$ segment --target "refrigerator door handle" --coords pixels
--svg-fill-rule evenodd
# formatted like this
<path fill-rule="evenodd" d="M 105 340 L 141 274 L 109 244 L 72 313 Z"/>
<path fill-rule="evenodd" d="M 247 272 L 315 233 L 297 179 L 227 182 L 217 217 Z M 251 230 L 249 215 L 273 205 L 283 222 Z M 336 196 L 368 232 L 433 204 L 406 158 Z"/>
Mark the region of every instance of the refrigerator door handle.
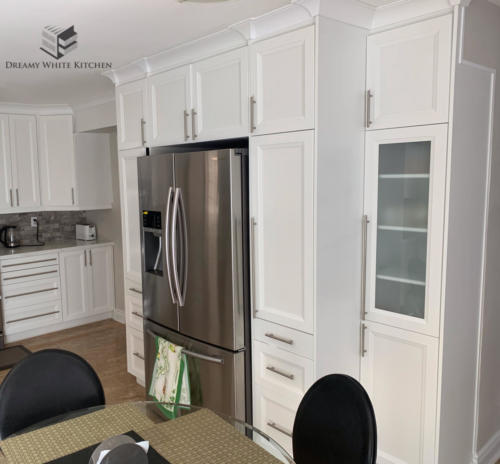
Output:
<path fill-rule="evenodd" d="M 181 308 L 184 304 L 183 297 L 181 290 L 180 280 L 177 259 L 177 236 L 176 232 L 177 226 L 177 222 L 179 214 L 179 208 L 180 188 L 176 188 L 174 199 L 172 218 L 171 233 L 171 250 L 173 273 L 176 294 L 178 299 L 178 303 Z"/>
<path fill-rule="evenodd" d="M 222 358 L 218 358 L 197 353 L 189 350 L 183 349 L 182 351 L 185 355 L 203 360 L 219 364 L 224 364 L 224 360 Z"/>
<path fill-rule="evenodd" d="M 181 189 L 179 189 L 179 199 L 181 219 L 182 219 L 181 223 L 183 235 L 183 256 L 183 269 L 182 292 L 182 301 L 181 306 L 184 306 L 186 297 L 187 287 L 188 262 L 188 251 L 189 253 L 188 240 L 187 225 L 185 205 Z"/>
<path fill-rule="evenodd" d="M 171 259 L 170 254 L 170 248 L 169 246 L 170 242 L 169 238 L 170 218 L 170 209 L 172 201 L 173 189 L 171 186 L 168 191 L 167 202 L 165 217 L 165 243 L 164 247 L 165 253 L 166 266 L 168 281 L 173 304 L 177 303 L 175 295 L 174 288 L 172 281 Z"/>

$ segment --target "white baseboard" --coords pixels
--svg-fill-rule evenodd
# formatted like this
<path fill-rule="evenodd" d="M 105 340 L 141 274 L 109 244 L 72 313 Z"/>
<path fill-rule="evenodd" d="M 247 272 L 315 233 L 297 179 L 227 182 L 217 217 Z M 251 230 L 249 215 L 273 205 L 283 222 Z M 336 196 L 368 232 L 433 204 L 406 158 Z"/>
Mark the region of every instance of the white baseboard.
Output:
<path fill-rule="evenodd" d="M 125 324 L 125 312 L 123 309 L 115 308 L 113 315 L 113 319 L 118 322 Z"/>
<path fill-rule="evenodd" d="M 84 318 L 72 320 L 54 324 L 9 335 L 6 335 L 5 343 L 11 343 L 23 340 L 37 336 L 83 325 L 107 319 L 111 319 L 113 315 L 112 311 L 103 313 Z"/>
<path fill-rule="evenodd" d="M 500 430 L 498 430 L 479 451 L 476 459 L 474 459 L 473 464 L 495 464 L 500 458 Z"/>

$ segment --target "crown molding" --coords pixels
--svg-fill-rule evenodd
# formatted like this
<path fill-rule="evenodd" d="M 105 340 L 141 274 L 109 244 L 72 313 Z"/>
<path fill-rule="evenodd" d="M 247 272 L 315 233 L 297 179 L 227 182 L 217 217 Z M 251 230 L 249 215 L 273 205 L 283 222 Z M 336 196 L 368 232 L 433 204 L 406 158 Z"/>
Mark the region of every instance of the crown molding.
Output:
<path fill-rule="evenodd" d="M 0 102 L 0 113 L 18 114 L 27 115 L 58 115 L 73 114 L 72 108 L 68 105 L 63 104 L 43 105 L 26 104 L 6 102 Z"/>

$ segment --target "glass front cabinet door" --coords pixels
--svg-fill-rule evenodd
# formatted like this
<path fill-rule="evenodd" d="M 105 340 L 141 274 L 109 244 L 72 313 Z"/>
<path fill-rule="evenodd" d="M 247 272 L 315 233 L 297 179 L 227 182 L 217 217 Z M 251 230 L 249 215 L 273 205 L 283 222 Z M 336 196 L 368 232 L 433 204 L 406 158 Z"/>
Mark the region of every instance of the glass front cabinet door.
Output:
<path fill-rule="evenodd" d="M 366 319 L 437 337 L 439 330 L 439 325 L 446 174 L 447 125 L 434 125 L 408 128 L 374 131 L 367 134 L 366 168 L 365 177 L 366 277 L 364 302 Z"/>

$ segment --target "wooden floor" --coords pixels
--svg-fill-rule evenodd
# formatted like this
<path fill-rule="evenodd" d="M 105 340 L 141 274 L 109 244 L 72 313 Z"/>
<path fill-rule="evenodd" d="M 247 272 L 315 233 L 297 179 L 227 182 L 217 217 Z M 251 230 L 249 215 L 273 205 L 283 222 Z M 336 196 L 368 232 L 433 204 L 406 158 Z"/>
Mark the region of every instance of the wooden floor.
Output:
<path fill-rule="evenodd" d="M 125 325 L 112 320 L 106 320 L 99 322 L 40 336 L 14 343 L 12 345 L 21 344 L 33 352 L 49 348 L 57 348 L 71 351 L 81 356 L 89 362 L 97 373 L 103 385 L 106 399 L 106 403 L 110 404 L 145 399 L 145 389 L 137 384 L 135 377 L 127 373 Z M 2 370 L 0 374 L 0 383 L 9 371 Z"/>

